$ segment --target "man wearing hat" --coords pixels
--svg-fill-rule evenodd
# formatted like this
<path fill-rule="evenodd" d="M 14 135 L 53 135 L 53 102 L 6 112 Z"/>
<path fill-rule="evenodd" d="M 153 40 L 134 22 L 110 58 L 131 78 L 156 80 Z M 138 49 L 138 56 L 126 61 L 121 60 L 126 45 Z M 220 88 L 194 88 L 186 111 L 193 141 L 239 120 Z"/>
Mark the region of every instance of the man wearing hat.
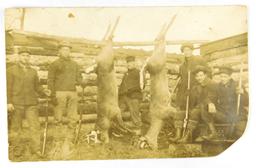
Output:
<path fill-rule="evenodd" d="M 76 89 L 76 85 L 79 85 L 81 81 L 81 76 L 79 67 L 77 63 L 71 59 L 70 55 L 71 51 L 71 47 L 70 43 L 66 41 L 62 41 L 59 45 L 59 58 L 55 61 L 49 66 L 48 79 L 48 86 L 52 92 L 53 100 L 55 100 L 55 107 L 54 111 L 55 115 L 55 121 L 57 125 L 63 123 L 63 116 L 66 115 L 70 127 L 74 127 L 76 123 L 77 119 L 77 103 L 78 99 Z"/>
<path fill-rule="evenodd" d="M 208 126 L 211 133 L 208 135 L 201 137 L 198 138 L 198 140 L 203 139 L 201 138 L 208 139 L 212 139 L 216 137 L 216 130 L 214 125 L 213 114 L 216 113 L 216 109 L 215 104 L 217 100 L 216 84 L 208 77 L 209 71 L 210 73 L 209 68 L 205 66 L 197 65 L 192 73 L 194 74 L 196 82 L 193 87 L 191 91 L 190 98 L 190 105 L 191 109 L 189 113 L 189 118 L 187 126 L 187 128 L 184 135 L 183 136 L 178 142 L 183 143 L 191 142 L 192 140 L 192 136 L 193 132 L 201 120 L 205 122 Z"/>
<path fill-rule="evenodd" d="M 38 115 L 38 95 L 45 95 L 50 96 L 50 90 L 42 88 L 39 84 L 39 79 L 37 73 L 37 71 L 30 67 L 30 52 L 27 48 L 23 47 L 19 49 L 19 56 L 16 64 L 7 69 L 7 101 L 8 105 L 7 106 L 8 110 L 11 114 L 10 133 L 9 135 L 13 135 L 13 138 L 17 137 L 19 140 L 22 135 L 27 137 L 31 139 L 31 152 L 36 154 L 40 154 L 40 127 Z M 22 122 L 25 118 L 29 125 L 28 129 L 29 129 L 27 133 L 23 132 L 26 130 L 22 128 Z"/>
<path fill-rule="evenodd" d="M 176 104 L 177 107 L 179 112 L 176 116 L 176 122 L 174 122 L 174 126 L 176 130 L 175 136 L 170 138 L 170 140 L 174 142 L 181 138 L 181 135 L 183 123 L 184 118 L 183 117 L 186 110 L 187 98 L 187 96 L 191 96 L 190 95 L 188 88 L 188 81 L 191 89 L 192 88 L 196 82 L 194 74 L 192 73 L 197 65 L 207 66 L 207 64 L 205 60 L 200 56 L 194 56 L 193 53 L 194 48 L 192 43 L 186 43 L 181 46 L 181 51 L 184 56 L 184 61 L 181 65 L 179 69 L 179 75 L 180 81 L 178 85 L 177 84 Z M 189 105 L 189 109 L 191 108 Z"/>
<path fill-rule="evenodd" d="M 215 117 L 216 122 L 225 123 L 230 123 L 236 121 L 242 120 L 246 120 L 247 118 L 246 114 L 244 112 L 244 108 L 247 103 L 248 105 L 247 99 L 248 95 L 247 91 L 246 93 L 243 88 L 238 88 L 238 83 L 233 80 L 231 76 L 233 72 L 232 68 L 225 66 L 223 66 L 219 68 L 219 72 L 218 73 L 220 78 L 220 82 L 217 86 L 217 101 L 216 108 L 217 112 L 214 117 Z M 239 114 L 238 116 L 236 115 L 238 94 L 241 94 Z"/>
<path fill-rule="evenodd" d="M 135 130 L 138 130 L 138 134 L 140 131 L 142 123 L 141 120 L 140 108 L 139 110 L 141 99 L 142 99 L 142 95 L 140 87 L 140 76 L 139 71 L 136 67 L 135 57 L 133 56 L 127 56 L 126 59 L 128 71 L 125 74 L 119 88 L 119 101 L 120 107 L 122 111 L 126 111 L 125 110 L 127 107 L 131 115 L 131 117 L 132 123 Z"/>

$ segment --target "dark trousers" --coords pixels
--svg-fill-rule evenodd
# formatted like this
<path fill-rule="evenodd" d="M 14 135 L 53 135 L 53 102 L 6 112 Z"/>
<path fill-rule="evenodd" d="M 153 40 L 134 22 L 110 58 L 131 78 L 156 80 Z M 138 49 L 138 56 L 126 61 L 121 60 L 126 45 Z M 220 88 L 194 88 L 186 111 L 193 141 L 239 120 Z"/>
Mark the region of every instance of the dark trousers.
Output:
<path fill-rule="evenodd" d="M 142 125 L 141 117 L 140 108 L 141 99 L 138 97 L 129 95 L 121 95 L 119 99 L 119 105 L 122 112 L 123 112 L 127 109 L 129 110 L 131 117 L 132 122 L 134 127 L 140 128 Z"/>
<path fill-rule="evenodd" d="M 202 107 L 197 107 L 190 110 L 188 114 L 189 118 L 189 121 L 192 121 L 197 122 L 197 123 L 202 121 L 206 123 L 213 123 L 214 121 L 214 115 L 208 112 L 206 106 L 200 106 Z M 174 119 L 175 119 L 174 124 L 175 128 L 182 128 L 186 113 L 187 112 L 183 110 L 179 110 Z M 188 128 L 189 126 L 191 124 L 188 124 Z"/>
<path fill-rule="evenodd" d="M 11 115 L 10 132 L 11 133 L 17 134 L 18 137 L 16 138 L 20 138 L 22 136 L 30 139 L 31 141 L 31 148 L 36 151 L 40 149 L 40 126 L 38 114 L 38 106 L 33 105 L 33 106 L 14 105 L 15 110 L 13 111 Z M 22 125 L 23 121 L 27 121 L 28 125 L 28 129 L 23 129 Z"/>

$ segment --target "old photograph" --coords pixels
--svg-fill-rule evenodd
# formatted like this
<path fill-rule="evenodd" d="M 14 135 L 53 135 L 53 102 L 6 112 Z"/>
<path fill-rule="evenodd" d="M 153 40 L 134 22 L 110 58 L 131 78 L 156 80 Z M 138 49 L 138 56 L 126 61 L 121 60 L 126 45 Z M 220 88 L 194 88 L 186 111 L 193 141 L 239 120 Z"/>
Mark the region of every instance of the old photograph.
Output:
<path fill-rule="evenodd" d="M 122 7 L 44 8 L 9 8 L 5 10 L 6 64 L 7 99 L 9 160 L 14 162 L 64 160 L 91 160 L 124 159 L 203 157 L 215 156 L 223 152 L 236 142 L 244 133 L 246 126 L 249 112 L 248 55 L 247 10 L 246 6 L 230 6 L 188 6 L 166 7 Z"/>

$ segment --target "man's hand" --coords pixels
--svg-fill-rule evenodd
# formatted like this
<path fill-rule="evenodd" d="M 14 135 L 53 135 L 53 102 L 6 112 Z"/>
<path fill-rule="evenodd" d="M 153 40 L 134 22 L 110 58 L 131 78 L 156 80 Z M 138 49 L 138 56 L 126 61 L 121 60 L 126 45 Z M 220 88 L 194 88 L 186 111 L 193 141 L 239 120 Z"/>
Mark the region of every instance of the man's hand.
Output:
<path fill-rule="evenodd" d="M 214 104 L 213 103 L 209 103 L 208 106 L 208 112 L 211 113 L 216 113 L 216 108 Z"/>
<path fill-rule="evenodd" d="M 236 90 L 236 94 L 238 95 L 239 94 L 243 94 L 244 93 L 244 89 L 242 88 L 237 87 Z"/>
<path fill-rule="evenodd" d="M 12 105 L 14 104 L 7 104 L 7 110 L 10 111 L 10 112 L 15 110 L 14 106 Z"/>
<path fill-rule="evenodd" d="M 51 90 L 47 89 L 43 89 L 45 90 L 43 91 L 45 95 L 49 97 L 50 95 L 51 97 Z"/>

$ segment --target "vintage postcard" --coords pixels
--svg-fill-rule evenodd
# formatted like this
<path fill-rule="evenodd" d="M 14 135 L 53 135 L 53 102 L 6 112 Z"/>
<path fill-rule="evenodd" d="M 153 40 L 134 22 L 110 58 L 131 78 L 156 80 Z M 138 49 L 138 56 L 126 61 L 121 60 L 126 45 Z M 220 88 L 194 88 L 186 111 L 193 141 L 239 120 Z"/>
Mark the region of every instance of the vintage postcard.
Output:
<path fill-rule="evenodd" d="M 247 8 L 243 6 L 178 6 L 176 7 L 120 7 L 74 8 L 8 8 L 5 12 L 6 58 L 8 124 L 9 159 L 16 162 L 27 161 L 122 159 L 196 157 L 216 156 L 234 144 L 237 139 L 241 137 L 246 127 L 249 101 L 248 74 Z"/>

